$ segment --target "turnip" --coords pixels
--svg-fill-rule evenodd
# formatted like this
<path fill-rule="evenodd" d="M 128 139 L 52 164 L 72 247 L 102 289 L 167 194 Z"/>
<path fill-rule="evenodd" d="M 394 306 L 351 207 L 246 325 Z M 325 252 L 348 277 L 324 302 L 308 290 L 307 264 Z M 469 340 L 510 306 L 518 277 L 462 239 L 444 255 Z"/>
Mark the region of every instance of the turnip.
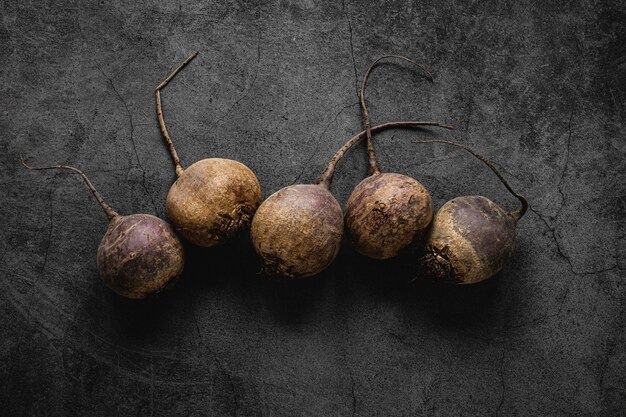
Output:
<path fill-rule="evenodd" d="M 184 265 L 184 251 L 181 243 L 169 224 L 157 217 L 146 214 L 120 215 L 108 205 L 85 174 L 75 167 L 64 165 L 56 165 L 44 167 L 31 167 L 23 163 L 29 170 L 67 169 L 79 174 L 96 199 L 109 219 L 109 226 L 97 250 L 97 264 L 100 276 L 108 287 L 123 297 L 134 299 L 141 299 L 158 293 L 172 285 L 182 273 Z"/>
<path fill-rule="evenodd" d="M 521 207 L 518 211 L 508 212 L 486 197 L 473 195 L 454 198 L 443 205 L 435 215 L 425 245 L 425 253 L 419 258 L 418 265 L 422 276 L 439 281 L 457 284 L 471 284 L 486 280 L 500 271 L 510 258 L 514 250 L 516 225 L 528 208 L 527 200 L 512 189 L 503 177 L 490 161 L 466 146 L 445 140 L 421 140 L 416 143 L 442 143 L 458 147 L 468 152 L 486 164 L 495 174 L 510 193 L 520 201 Z"/>
<path fill-rule="evenodd" d="M 201 160 L 184 169 L 182 167 L 164 120 L 160 92 L 174 77 L 174 76 L 196 56 L 196 51 L 185 60 L 164 80 L 155 89 L 157 116 L 160 128 L 174 162 L 177 179 L 171 187 L 166 200 L 166 211 L 177 232 L 192 243 L 204 247 L 210 247 L 230 241 L 242 232 L 248 229 L 253 215 L 261 201 L 261 187 L 255 174 L 245 165 L 237 161 L 220 158 L 210 158 Z"/>
<path fill-rule="evenodd" d="M 343 233 L 343 217 L 341 207 L 330 191 L 334 171 L 337 163 L 349 149 L 367 134 L 363 131 L 353 137 L 335 154 L 314 184 L 298 184 L 285 187 L 271 195 L 260 205 L 253 218 L 251 228 L 251 236 L 254 247 L 261 259 L 263 274 L 288 278 L 302 278 L 317 274 L 329 266 L 336 256 L 339 250 Z M 444 126 L 434 122 L 407 121 L 405 122 L 392 122 L 372 127 L 371 133 L 392 128 L 430 126 Z"/>

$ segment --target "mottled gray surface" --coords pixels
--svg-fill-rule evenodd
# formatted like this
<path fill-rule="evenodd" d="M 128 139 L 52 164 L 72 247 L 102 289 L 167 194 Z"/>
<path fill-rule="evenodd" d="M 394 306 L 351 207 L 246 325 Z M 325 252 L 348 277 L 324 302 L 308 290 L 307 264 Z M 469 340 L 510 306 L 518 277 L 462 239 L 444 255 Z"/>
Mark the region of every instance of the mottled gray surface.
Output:
<path fill-rule="evenodd" d="M 626 88 L 624 2 L 430 2 L 373 1 L 318 4 L 312 1 L 232 2 L 26 2 L 2 1 L 0 33 L 1 227 L 0 409 L 4 415 L 256 415 L 617 416 L 626 410 L 626 341 L 624 119 Z M 527 195 L 533 208 L 520 223 L 517 250 L 507 269 L 488 285 L 460 289 L 401 284 L 409 271 L 404 260 L 385 264 L 364 260 L 346 244 L 333 266 L 318 278 L 295 285 L 280 285 L 255 276 L 258 266 L 246 240 L 211 251 L 189 248 L 188 270 L 176 289 L 160 302 L 138 303 L 119 299 L 97 277 L 95 254 L 107 220 L 80 181 L 66 173 L 28 173 L 19 163 L 20 156 L 35 164 L 67 162 L 84 168 L 112 206 L 123 213 L 164 214 L 164 199 L 175 174 L 155 122 L 153 88 L 166 73 L 193 49 L 201 54 L 164 92 L 166 115 L 184 165 L 210 155 L 238 159 L 256 171 L 266 196 L 288 183 L 312 181 L 344 139 L 361 129 L 355 82 L 374 58 L 387 53 L 402 53 L 430 65 L 437 78 L 432 86 L 403 65 L 386 65 L 373 73 L 368 95 L 374 122 L 421 118 L 455 124 L 455 134 L 432 132 L 472 145 L 496 161 L 515 187 Z M 437 207 L 454 196 L 481 193 L 513 209 L 516 203 L 486 168 L 457 150 L 408 142 L 431 133 L 389 132 L 378 136 L 382 168 L 415 176 L 430 189 Z M 364 148 L 360 146 L 340 165 L 333 190 L 342 204 L 366 171 Z"/>

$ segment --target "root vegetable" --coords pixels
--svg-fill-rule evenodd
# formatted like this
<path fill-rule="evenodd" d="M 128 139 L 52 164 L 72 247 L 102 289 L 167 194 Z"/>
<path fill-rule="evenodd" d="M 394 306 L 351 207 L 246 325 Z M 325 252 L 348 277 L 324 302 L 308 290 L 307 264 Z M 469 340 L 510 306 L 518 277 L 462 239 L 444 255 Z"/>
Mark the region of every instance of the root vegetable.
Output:
<path fill-rule="evenodd" d="M 263 274 L 293 278 L 312 276 L 322 271 L 333 261 L 339 251 L 343 230 L 342 211 L 340 205 L 328 189 L 317 184 L 298 184 L 283 188 L 270 196 L 259 208 L 252 221 L 251 232 L 253 244 L 263 263 Z"/>
<path fill-rule="evenodd" d="M 177 178 L 169 191 L 166 201 L 166 211 L 176 230 L 180 235 L 194 244 L 205 247 L 210 247 L 230 241 L 249 228 L 251 220 L 261 201 L 261 187 L 255 174 L 245 165 L 237 161 L 220 158 L 210 158 L 199 161 L 183 169 L 164 121 L 160 92 L 175 76 L 183 68 L 197 55 L 196 51 L 184 61 L 163 81 L 155 89 L 157 116 L 160 128 L 174 162 Z"/>
<path fill-rule="evenodd" d="M 123 297 L 134 299 L 141 299 L 158 293 L 172 285 L 182 273 L 184 266 L 184 251 L 181 243 L 169 224 L 157 217 L 148 214 L 120 215 L 108 205 L 84 173 L 75 167 L 64 165 L 56 165 L 44 167 L 31 167 L 23 163 L 29 170 L 65 169 L 79 174 L 98 202 L 109 219 L 109 226 L 97 250 L 97 263 L 100 276 L 108 287 Z"/>
<path fill-rule="evenodd" d="M 495 174 L 510 193 L 520 201 L 522 208 L 513 212 L 508 212 L 486 197 L 473 195 L 454 198 L 443 205 L 435 215 L 425 246 L 425 253 L 420 257 L 418 264 L 422 275 L 428 278 L 454 284 L 471 284 L 486 280 L 500 271 L 510 258 L 514 250 L 516 225 L 528 208 L 527 200 L 512 189 L 503 177 L 490 161 L 466 146 L 445 140 L 423 140 L 415 143 L 440 143 L 455 146 L 468 152 L 486 164 Z"/>
<path fill-rule="evenodd" d="M 430 82 L 434 79 L 426 67 L 406 57 L 394 55 L 386 55 L 373 62 L 365 74 L 362 82 L 359 96 L 367 139 L 367 147 L 371 171 L 370 175 L 357 185 L 348 200 L 345 209 L 345 223 L 347 233 L 356 250 L 363 255 L 376 259 L 388 259 L 396 256 L 408 246 L 422 242 L 433 216 L 433 208 L 430 195 L 427 190 L 419 181 L 402 174 L 381 172 L 373 144 L 370 118 L 365 99 L 365 88 L 371 71 L 384 59 L 395 58 L 411 63 L 423 71 Z"/>
<path fill-rule="evenodd" d="M 267 275 L 288 278 L 302 278 L 318 274 L 331 264 L 339 250 L 343 233 L 343 215 L 340 205 L 330 191 L 333 175 L 337 163 L 352 146 L 367 135 L 364 131 L 353 137 L 335 154 L 314 184 L 299 184 L 286 187 L 269 196 L 259 207 L 252 221 L 251 234 L 253 245 L 262 262 L 262 272 Z M 373 133 L 392 128 L 434 126 L 443 126 L 435 122 L 407 121 L 388 123 L 370 128 Z"/>

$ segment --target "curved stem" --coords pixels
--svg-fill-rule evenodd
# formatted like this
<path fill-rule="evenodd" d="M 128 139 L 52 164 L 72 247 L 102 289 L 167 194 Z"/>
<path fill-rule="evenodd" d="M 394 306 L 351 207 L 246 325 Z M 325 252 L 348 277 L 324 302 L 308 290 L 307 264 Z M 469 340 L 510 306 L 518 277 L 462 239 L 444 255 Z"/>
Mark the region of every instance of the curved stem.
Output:
<path fill-rule="evenodd" d="M 156 105 L 156 111 L 160 129 L 168 147 L 170 153 L 174 162 L 177 177 L 181 176 L 183 172 L 183 169 L 180 163 L 180 160 L 174 146 L 164 121 L 160 91 L 163 88 L 192 60 L 197 56 L 198 52 L 194 52 L 188 57 L 165 78 L 155 89 Z"/>
<path fill-rule="evenodd" d="M 330 189 L 336 165 L 350 148 L 362 139 L 367 136 L 366 130 L 361 132 L 349 139 L 336 153 L 331 159 L 324 170 L 317 179 L 315 183 L 323 186 L 328 189 Z M 393 128 L 417 128 L 425 126 L 430 126 L 439 127 L 447 129 L 455 129 L 451 126 L 442 124 L 436 122 L 416 121 L 401 121 L 397 122 L 389 122 L 372 127 L 370 130 L 374 133 Z"/>
<path fill-rule="evenodd" d="M 433 77 L 428 68 L 421 64 L 404 56 L 396 55 L 385 55 L 377 59 L 370 65 L 363 78 L 359 94 L 360 106 L 362 111 L 365 129 L 367 137 L 367 147 L 371 171 L 371 175 L 373 175 L 381 172 L 373 144 L 372 135 L 371 122 L 365 99 L 365 88 L 371 72 L 376 65 L 382 60 L 390 58 L 394 58 L 406 61 L 416 66 L 423 71 L 431 82 L 433 81 Z"/>
<path fill-rule="evenodd" d="M 525 198 L 516 192 L 515 192 L 489 159 L 479 154 L 467 146 L 452 141 L 435 139 L 433 140 L 423 140 L 413 141 L 416 143 L 438 143 L 451 145 L 462 149 L 473 155 L 475 157 L 483 162 L 495 174 L 510 193 L 520 201 L 521 205 L 520 210 L 510 213 L 515 219 L 517 221 L 525 214 L 528 208 L 528 203 Z"/>
<path fill-rule="evenodd" d="M 28 169 L 33 170 L 65 169 L 73 171 L 79 174 L 98 202 L 107 216 L 110 221 L 115 217 L 119 215 L 116 211 L 111 208 L 105 201 L 100 193 L 96 189 L 86 175 L 80 170 L 74 167 L 66 165 L 54 165 L 42 167 L 32 167 L 28 165 L 22 160 L 22 164 Z"/>

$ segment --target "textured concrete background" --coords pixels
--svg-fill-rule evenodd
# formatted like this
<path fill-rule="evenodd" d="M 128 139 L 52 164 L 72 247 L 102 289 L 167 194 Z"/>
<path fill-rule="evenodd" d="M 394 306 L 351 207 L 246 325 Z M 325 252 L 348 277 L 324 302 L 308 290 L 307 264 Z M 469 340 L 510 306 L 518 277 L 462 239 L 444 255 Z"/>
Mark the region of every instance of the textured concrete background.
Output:
<path fill-rule="evenodd" d="M 624 119 L 626 88 L 624 2 L 462 2 L 450 1 L 317 2 L 311 1 L 231 2 L 22 2 L 2 1 L 0 33 L 1 234 L 0 409 L 6 415 L 256 415 L 617 416 L 626 410 L 626 341 Z M 533 209 L 520 221 L 518 247 L 507 269 L 488 285 L 448 290 L 420 283 L 406 286 L 408 260 L 380 263 L 361 258 L 346 244 L 334 265 L 318 278 L 291 285 L 270 282 L 255 275 L 258 266 L 246 240 L 211 251 L 189 248 L 187 272 L 175 290 L 159 302 L 126 302 L 107 290 L 96 274 L 95 255 L 107 219 L 78 179 L 66 173 L 29 173 L 18 164 L 21 155 L 33 164 L 67 162 L 84 168 L 112 206 L 122 213 L 164 214 L 164 199 L 175 174 L 155 122 L 153 87 L 193 49 L 201 54 L 164 92 L 166 117 L 184 165 L 212 155 L 240 160 L 256 171 L 266 196 L 290 183 L 312 181 L 345 138 L 362 129 L 355 84 L 374 57 L 398 52 L 430 65 L 437 78 L 432 86 L 405 65 L 384 65 L 373 74 L 368 93 L 374 123 L 402 119 L 432 119 L 457 125 L 457 132 L 390 132 L 377 136 L 382 167 L 416 177 L 430 189 L 437 206 L 454 196 L 481 193 L 512 209 L 516 203 L 483 165 L 454 149 L 409 143 L 414 137 L 450 137 L 479 149 L 499 164 L 514 186 L 528 197 Z M 342 204 L 367 171 L 364 147 L 358 146 L 339 167 L 333 190 Z"/>

